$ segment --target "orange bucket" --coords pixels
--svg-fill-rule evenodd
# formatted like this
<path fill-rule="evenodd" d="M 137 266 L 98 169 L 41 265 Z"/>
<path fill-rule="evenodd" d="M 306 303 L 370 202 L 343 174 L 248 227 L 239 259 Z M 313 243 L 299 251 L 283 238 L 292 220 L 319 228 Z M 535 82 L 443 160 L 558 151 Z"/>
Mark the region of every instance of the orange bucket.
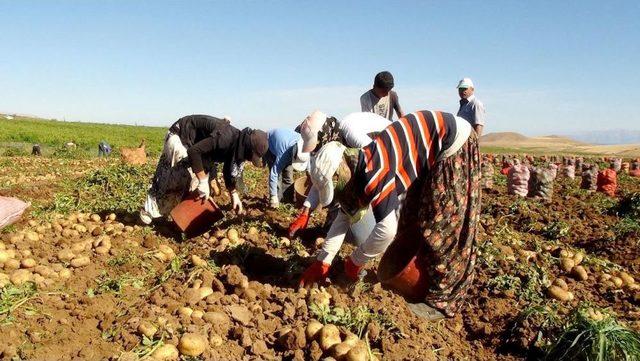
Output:
<path fill-rule="evenodd" d="M 421 256 L 420 247 L 420 242 L 403 241 L 397 239 L 387 249 L 382 258 L 379 265 L 377 274 L 381 284 L 397 292 L 411 302 L 423 302 L 427 292 L 428 282 L 428 278 L 425 272 L 422 271 L 426 269 L 426 262 Z"/>
<path fill-rule="evenodd" d="M 200 199 L 194 194 L 190 194 L 170 212 L 171 216 L 174 222 L 182 232 L 191 236 L 197 236 L 202 234 L 209 230 L 213 224 L 223 218 L 223 213 L 217 206 L 214 201 L 210 198 L 206 200 Z"/>

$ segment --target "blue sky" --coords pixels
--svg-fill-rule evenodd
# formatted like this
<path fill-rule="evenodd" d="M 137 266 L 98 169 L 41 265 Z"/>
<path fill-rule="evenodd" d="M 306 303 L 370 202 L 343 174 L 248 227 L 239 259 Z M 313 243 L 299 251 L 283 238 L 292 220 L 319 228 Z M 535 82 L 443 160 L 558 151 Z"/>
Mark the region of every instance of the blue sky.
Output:
<path fill-rule="evenodd" d="M 384 69 L 393 72 L 400 101 L 405 111 L 435 109 L 456 112 L 458 99 L 455 84 L 466 75 L 476 82 L 476 94 L 487 107 L 487 132 L 515 130 L 531 135 L 614 128 L 640 129 L 638 105 L 640 42 L 640 1 L 609 1 L 313 1 L 30 1 L 0 0 L 0 42 L 3 52 L 0 62 L 0 112 L 25 113 L 71 120 L 168 126 L 180 116 L 196 113 L 231 116 L 235 124 L 266 129 L 294 125 L 315 108 L 340 117 L 359 109 L 359 96 L 371 86 L 374 74 Z"/>

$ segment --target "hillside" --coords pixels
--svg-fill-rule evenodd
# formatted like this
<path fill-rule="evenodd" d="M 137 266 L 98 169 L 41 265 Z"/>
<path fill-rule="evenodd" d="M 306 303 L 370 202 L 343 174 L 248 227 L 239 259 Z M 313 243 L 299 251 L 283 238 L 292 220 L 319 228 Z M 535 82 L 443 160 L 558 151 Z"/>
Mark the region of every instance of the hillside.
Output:
<path fill-rule="evenodd" d="M 633 157 L 640 156 L 640 144 L 608 145 L 596 145 L 582 142 L 563 136 L 554 135 L 535 137 L 528 137 L 518 133 L 512 132 L 498 132 L 486 134 L 481 138 L 480 143 L 483 151 L 488 152 L 506 153 L 513 152 L 540 153 L 554 153 L 573 154 L 596 155 L 614 155 L 628 157 Z"/>

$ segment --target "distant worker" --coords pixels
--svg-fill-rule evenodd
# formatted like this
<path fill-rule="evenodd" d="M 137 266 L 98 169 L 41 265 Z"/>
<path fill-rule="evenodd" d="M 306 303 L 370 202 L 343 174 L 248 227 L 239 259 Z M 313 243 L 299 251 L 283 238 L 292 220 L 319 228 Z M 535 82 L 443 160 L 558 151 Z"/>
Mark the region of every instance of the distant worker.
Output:
<path fill-rule="evenodd" d="M 101 157 L 108 157 L 110 154 L 112 150 L 111 146 L 105 141 L 103 139 L 98 145 L 98 156 Z"/>
<path fill-rule="evenodd" d="M 65 148 L 68 150 L 76 150 L 77 146 L 75 140 L 71 140 L 73 141 L 68 142 L 65 144 Z"/>
<path fill-rule="evenodd" d="M 475 91 L 473 81 L 469 78 L 463 78 L 459 83 L 457 87 L 460 98 L 460 107 L 456 115 L 468 121 L 472 126 L 477 134 L 478 137 L 481 137 L 485 121 L 485 109 L 483 103 L 475 97 L 474 92 Z"/>
<path fill-rule="evenodd" d="M 39 156 L 43 155 L 42 154 L 41 152 L 41 148 L 40 144 L 34 144 L 32 147 L 32 155 Z"/>
<path fill-rule="evenodd" d="M 393 118 L 393 111 L 395 110 L 397 117 L 400 118 L 404 116 L 400 106 L 397 93 L 392 90 L 394 86 L 394 79 L 391 73 L 387 71 L 384 71 L 379 73 L 375 76 L 373 88 L 362 95 L 360 99 L 361 107 L 362 112 L 372 112 L 390 120 Z"/>
<path fill-rule="evenodd" d="M 293 162 L 298 159 L 298 154 L 302 153 L 302 139 L 300 134 L 291 129 L 280 128 L 272 130 L 268 133 L 268 140 L 269 150 L 265 157 L 266 163 L 270 169 L 268 185 L 269 185 L 269 206 L 272 208 L 278 208 L 286 193 L 288 197 L 290 187 L 294 181 L 293 170 L 305 171 L 307 167 L 306 162 Z"/>

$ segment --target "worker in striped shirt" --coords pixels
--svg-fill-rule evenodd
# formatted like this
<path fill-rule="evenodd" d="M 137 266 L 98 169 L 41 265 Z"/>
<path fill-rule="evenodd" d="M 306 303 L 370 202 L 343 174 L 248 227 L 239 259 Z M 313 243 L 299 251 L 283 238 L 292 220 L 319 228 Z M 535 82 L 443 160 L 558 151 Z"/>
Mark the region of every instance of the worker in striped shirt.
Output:
<path fill-rule="evenodd" d="M 476 136 L 467 121 L 451 114 L 437 111 L 420 111 L 408 115 L 391 124 L 368 145 L 361 149 L 350 149 L 334 142 L 326 144 L 311 161 L 310 174 L 313 184 L 318 190 L 321 205 L 326 205 L 335 195 L 341 206 L 341 212 L 332 225 L 316 260 L 302 275 L 300 285 L 304 286 L 327 278 L 332 260 L 340 249 L 349 225 L 359 219 L 370 205 L 377 223 L 369 236 L 345 261 L 345 275 L 355 281 L 367 262 L 385 252 L 393 240 L 409 253 L 405 258 L 410 259 L 414 256 L 427 258 L 421 270 L 430 282 L 420 297 L 430 319 L 454 315 L 471 283 L 475 261 L 475 238 L 480 198 L 480 160 Z"/>

